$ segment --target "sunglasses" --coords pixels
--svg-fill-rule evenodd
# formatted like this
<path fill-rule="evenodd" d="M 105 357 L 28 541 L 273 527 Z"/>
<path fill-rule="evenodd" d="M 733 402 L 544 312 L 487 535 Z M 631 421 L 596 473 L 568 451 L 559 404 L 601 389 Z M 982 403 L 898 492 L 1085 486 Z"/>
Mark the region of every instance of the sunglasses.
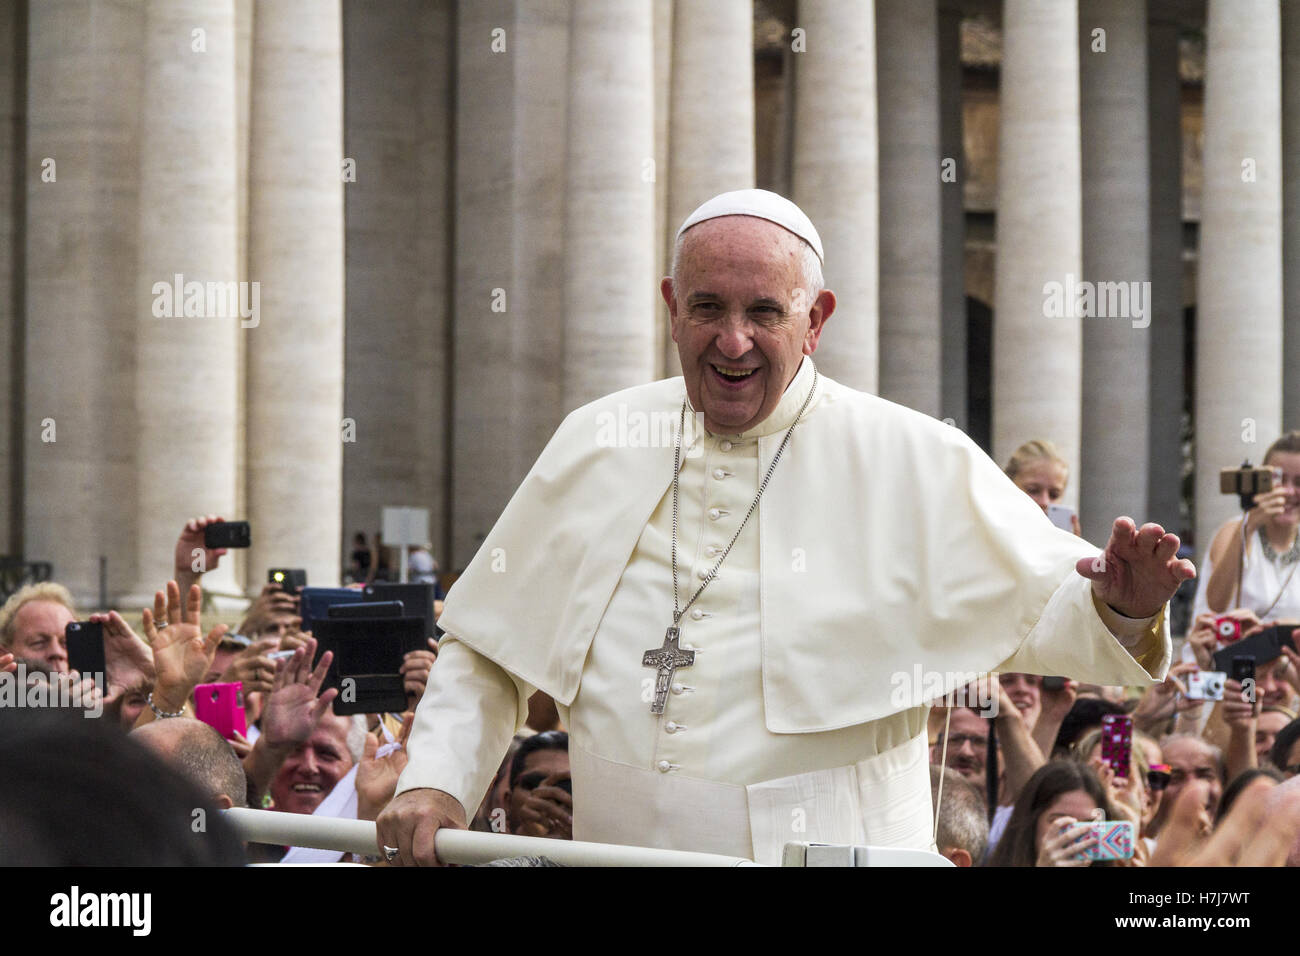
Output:
<path fill-rule="evenodd" d="M 1149 788 L 1154 791 L 1159 791 L 1165 789 L 1169 784 L 1171 777 L 1170 768 L 1166 765 L 1157 764 L 1151 766 L 1147 775 L 1147 779 Z"/>

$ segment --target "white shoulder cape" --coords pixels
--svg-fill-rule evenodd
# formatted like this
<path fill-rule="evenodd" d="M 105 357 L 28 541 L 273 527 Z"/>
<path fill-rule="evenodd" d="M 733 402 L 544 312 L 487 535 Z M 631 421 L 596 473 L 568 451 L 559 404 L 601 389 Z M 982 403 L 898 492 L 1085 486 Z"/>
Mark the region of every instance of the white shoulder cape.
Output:
<path fill-rule="evenodd" d="M 1103 683 L 1129 683 L 1133 671 L 1113 664 L 1113 655 L 1086 653 L 1088 641 L 1115 642 L 1089 603 L 1091 587 L 1073 569 L 1078 558 L 1100 553 L 1092 544 L 1052 526 L 1042 513 L 963 432 L 926 416 L 822 377 L 813 404 L 804 415 L 745 533 L 760 535 L 763 696 L 766 726 L 777 734 L 818 732 L 867 722 L 922 703 L 1000 665 L 1017 651 L 1052 601 L 1054 640 L 1074 644 L 1092 672 L 1070 675 Z M 584 661 L 618 581 L 650 516 L 671 485 L 674 432 L 607 448 L 611 421 L 677 424 L 685 386 L 680 377 L 614 393 L 568 414 L 447 598 L 439 625 L 475 650 L 567 706 L 579 691 Z M 646 648 L 659 643 L 671 617 L 671 584 L 664 580 L 664 620 L 646 621 Z M 784 432 L 759 439 L 760 469 L 765 470 Z"/>

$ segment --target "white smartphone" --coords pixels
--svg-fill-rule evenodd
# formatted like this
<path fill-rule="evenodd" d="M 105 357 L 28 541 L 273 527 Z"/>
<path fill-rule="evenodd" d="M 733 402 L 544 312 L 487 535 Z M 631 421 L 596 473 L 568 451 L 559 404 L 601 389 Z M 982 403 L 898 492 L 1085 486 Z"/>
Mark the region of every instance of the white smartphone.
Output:
<path fill-rule="evenodd" d="M 1067 506 L 1055 504 L 1049 504 L 1047 510 L 1048 519 L 1056 526 L 1066 531 L 1073 531 L 1072 520 L 1075 514 L 1074 510 Z"/>

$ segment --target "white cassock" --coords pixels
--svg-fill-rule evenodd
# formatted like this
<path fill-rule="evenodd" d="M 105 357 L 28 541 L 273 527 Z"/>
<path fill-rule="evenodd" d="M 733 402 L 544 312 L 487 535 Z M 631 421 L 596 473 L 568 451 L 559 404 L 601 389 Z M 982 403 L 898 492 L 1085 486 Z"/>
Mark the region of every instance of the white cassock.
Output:
<path fill-rule="evenodd" d="M 1163 678 L 1172 653 L 1164 613 L 1133 622 L 1097 601 L 1074 565 L 1097 548 L 1055 527 L 959 429 L 819 376 L 815 395 L 748 524 L 716 577 L 682 620 L 682 645 L 696 649 L 695 665 L 677 671 L 663 716 L 649 712 L 655 672 L 641 663 L 645 650 L 661 647 L 673 610 L 671 563 L 673 440 L 685 391 L 681 377 L 619 392 L 573 412 L 562 424 L 448 598 L 440 623 L 447 632 L 409 739 L 410 760 L 396 791 L 427 787 L 449 792 L 473 815 L 537 687 L 554 697 L 570 734 L 575 839 L 721 853 L 775 863 L 790 840 L 932 848 L 932 821 L 926 730 L 929 701 L 989 670 L 1058 674 L 1103 684 L 1135 685 Z M 679 575 L 685 605 L 743 520 L 765 470 L 812 387 L 813 362 L 806 358 L 773 415 L 741 436 L 710 436 L 688 410 L 680 488 Z"/>

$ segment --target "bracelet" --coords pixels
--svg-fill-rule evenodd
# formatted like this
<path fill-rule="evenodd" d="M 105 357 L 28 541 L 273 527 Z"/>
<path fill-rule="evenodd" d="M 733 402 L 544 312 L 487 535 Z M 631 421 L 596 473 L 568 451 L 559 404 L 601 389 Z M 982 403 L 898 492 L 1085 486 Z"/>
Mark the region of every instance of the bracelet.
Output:
<path fill-rule="evenodd" d="M 175 718 L 184 716 L 184 707 L 180 710 L 176 712 L 168 712 L 160 710 L 155 704 L 153 700 L 153 694 L 151 690 L 148 696 L 147 701 L 149 706 L 155 717 L 160 719 L 167 718 Z"/>

